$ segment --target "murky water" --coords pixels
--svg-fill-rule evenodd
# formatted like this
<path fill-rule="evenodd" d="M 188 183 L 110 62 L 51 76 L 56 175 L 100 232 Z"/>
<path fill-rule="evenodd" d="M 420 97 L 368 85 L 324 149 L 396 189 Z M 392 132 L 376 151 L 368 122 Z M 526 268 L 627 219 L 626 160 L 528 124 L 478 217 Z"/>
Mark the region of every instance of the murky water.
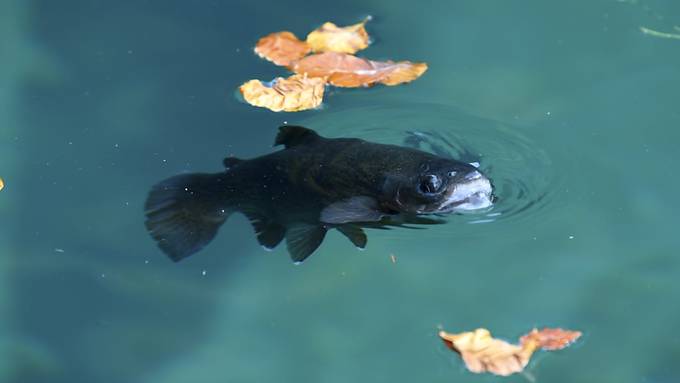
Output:
<path fill-rule="evenodd" d="M 65 1 L 0 1 L 0 175 L 6 183 L 0 194 L 0 382 L 307 382 L 496 381 L 579 382 L 680 382 L 680 338 L 674 332 L 680 320 L 680 269 L 676 172 L 680 139 L 680 41 L 642 33 L 640 26 L 672 34 L 680 24 L 680 3 L 658 0 L 547 2 L 437 1 L 426 6 L 404 1 L 301 2 Z M 268 253 L 260 248 L 245 217 L 233 216 L 206 250 L 180 263 L 172 263 L 157 248 L 144 229 L 143 204 L 151 184 L 180 172 L 219 171 L 223 156 L 252 157 L 270 152 L 277 127 L 285 122 L 305 125 L 328 137 L 358 137 L 378 142 L 407 145 L 477 163 L 493 180 L 499 200 L 491 211 L 447 217 L 448 223 L 419 230 L 369 230 L 367 250 L 359 251 L 337 233 L 330 233 L 318 252 L 300 266 L 293 265 L 283 247 Z M 248 106 L 234 97 L 234 88 L 249 78 L 271 79 L 286 72 L 256 57 L 251 49 L 258 36 L 287 28 L 301 36 L 328 19 L 346 25 L 371 14 L 375 18 L 367 25 L 375 43 L 362 53 L 369 58 L 425 60 L 431 67 L 424 77 L 406 86 L 330 90 L 321 110 L 281 115 Z M 529 375 L 506 378 L 472 375 L 437 337 L 439 327 L 458 332 L 484 326 L 505 339 L 513 339 L 535 326 L 558 326 L 583 330 L 585 336 L 577 345 L 560 352 L 540 355 L 527 368 Z"/>

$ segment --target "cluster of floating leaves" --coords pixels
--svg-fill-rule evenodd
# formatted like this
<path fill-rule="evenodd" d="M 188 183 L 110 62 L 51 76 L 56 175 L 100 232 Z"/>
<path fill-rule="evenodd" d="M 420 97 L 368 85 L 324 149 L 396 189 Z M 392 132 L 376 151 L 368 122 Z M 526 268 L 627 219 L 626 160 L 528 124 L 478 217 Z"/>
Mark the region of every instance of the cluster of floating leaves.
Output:
<path fill-rule="evenodd" d="M 252 105 L 267 108 L 273 111 L 285 111 L 290 112 L 311 109 L 319 106 L 323 99 L 324 89 L 326 84 L 338 87 L 368 87 L 379 83 L 390 86 L 410 82 L 421 76 L 427 69 L 427 64 L 407 61 L 375 61 L 354 56 L 355 53 L 368 47 L 370 40 L 365 28 L 366 19 L 360 23 L 344 27 L 340 27 L 328 21 L 317 29 L 308 34 L 305 41 L 298 39 L 293 33 L 286 31 L 272 33 L 260 39 L 256 44 L 255 53 L 276 65 L 285 67 L 295 73 L 287 78 L 277 78 L 270 82 L 251 80 L 241 85 L 240 90 L 245 100 Z"/>
<path fill-rule="evenodd" d="M 488 330 L 481 328 L 473 331 L 454 334 L 440 331 L 439 335 L 447 346 L 461 356 L 468 370 L 475 373 L 482 373 L 487 372 L 497 375 L 506 376 L 523 371 L 529 362 L 535 351 L 540 350 L 550 351 L 563 349 L 574 342 L 581 336 L 581 332 L 577 331 L 564 330 L 559 328 L 545 328 L 541 330 L 535 329 L 520 338 L 519 344 L 512 344 L 499 339 L 493 338 Z"/>

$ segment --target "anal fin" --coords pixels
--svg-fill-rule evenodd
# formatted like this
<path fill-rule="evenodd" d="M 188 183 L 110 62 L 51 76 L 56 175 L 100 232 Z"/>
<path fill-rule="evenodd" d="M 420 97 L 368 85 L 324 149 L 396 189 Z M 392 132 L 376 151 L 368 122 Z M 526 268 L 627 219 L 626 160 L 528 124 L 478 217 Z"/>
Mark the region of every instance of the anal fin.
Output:
<path fill-rule="evenodd" d="M 268 250 L 274 249 L 284 238 L 286 230 L 283 226 L 261 213 L 253 211 L 245 211 L 244 213 L 251 223 L 256 234 L 259 243 Z"/>

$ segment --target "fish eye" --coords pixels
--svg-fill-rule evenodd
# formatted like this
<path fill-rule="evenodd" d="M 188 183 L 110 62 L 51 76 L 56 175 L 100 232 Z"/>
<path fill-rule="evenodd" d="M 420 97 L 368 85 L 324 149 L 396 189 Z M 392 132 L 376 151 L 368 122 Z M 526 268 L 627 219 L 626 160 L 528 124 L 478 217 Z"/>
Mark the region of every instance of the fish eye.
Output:
<path fill-rule="evenodd" d="M 422 177 L 418 186 L 419 191 L 424 194 L 432 194 L 437 192 L 441 186 L 441 182 L 440 178 L 435 175 L 427 175 Z"/>
<path fill-rule="evenodd" d="M 457 173 L 456 171 L 451 171 L 446 174 L 450 177 L 454 177 Z"/>

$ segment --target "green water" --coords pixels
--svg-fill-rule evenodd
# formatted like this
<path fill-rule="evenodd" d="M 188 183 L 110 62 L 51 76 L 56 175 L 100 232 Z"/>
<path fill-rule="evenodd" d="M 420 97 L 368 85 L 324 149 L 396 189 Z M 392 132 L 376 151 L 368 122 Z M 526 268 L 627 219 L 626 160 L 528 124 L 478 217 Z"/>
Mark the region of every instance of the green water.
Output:
<path fill-rule="evenodd" d="M 113 382 L 528 382 L 528 376 L 497 377 L 471 374 L 435 335 L 440 327 L 453 332 L 483 327 L 511 341 L 534 326 L 558 326 L 582 330 L 586 334 L 578 344 L 561 352 L 540 354 L 526 369 L 536 382 L 680 382 L 680 304 L 680 272 L 676 167 L 680 145 L 680 41 L 644 35 L 640 26 L 671 33 L 680 23 L 680 3 L 672 0 L 486 1 L 442 1 L 425 4 L 403 1 L 143 1 L 40 1 L 0 0 L 0 174 L 6 185 L 0 194 L 0 383 Z M 488 214 L 451 217 L 449 224 L 420 230 L 371 231 L 367 250 L 360 252 L 337 233 L 330 234 L 318 252 L 301 266 L 293 266 L 283 248 L 267 253 L 260 248 L 245 218 L 234 215 L 207 249 L 178 265 L 160 253 L 143 228 L 143 203 L 151 184 L 183 171 L 218 171 L 225 154 L 248 158 L 270 152 L 276 128 L 284 122 L 305 124 L 328 136 L 349 136 L 400 144 L 410 131 L 428 132 L 450 142 L 450 151 L 475 153 L 499 190 L 498 206 Z M 286 28 L 301 36 L 328 19 L 346 25 L 372 14 L 368 29 L 375 43 L 362 53 L 369 58 L 426 61 L 431 67 L 422 78 L 406 86 L 328 91 L 323 109 L 293 114 L 278 114 L 246 105 L 235 97 L 235 89 L 248 78 L 270 79 L 285 72 L 251 53 L 257 37 Z"/>

